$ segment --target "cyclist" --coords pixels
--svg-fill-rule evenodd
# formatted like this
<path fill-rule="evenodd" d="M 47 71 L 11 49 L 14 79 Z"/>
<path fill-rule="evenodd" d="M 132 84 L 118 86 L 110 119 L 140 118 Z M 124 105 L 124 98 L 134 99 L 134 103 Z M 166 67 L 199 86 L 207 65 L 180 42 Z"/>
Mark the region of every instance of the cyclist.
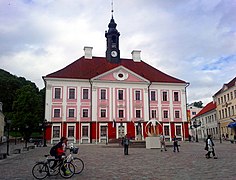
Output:
<path fill-rule="evenodd" d="M 61 162 L 62 164 L 63 159 L 64 158 L 62 158 L 64 154 L 65 156 L 65 152 L 67 145 L 67 141 L 69 140 L 65 137 L 61 137 L 60 142 L 51 148 L 50 152 L 51 156 L 54 156 L 55 158 L 55 160 L 52 166 L 51 165 L 51 169 L 54 169 L 59 161 L 60 164 Z M 62 167 L 62 171 L 63 171 L 65 175 L 67 175 L 71 172 L 67 172 L 64 166 Z"/>

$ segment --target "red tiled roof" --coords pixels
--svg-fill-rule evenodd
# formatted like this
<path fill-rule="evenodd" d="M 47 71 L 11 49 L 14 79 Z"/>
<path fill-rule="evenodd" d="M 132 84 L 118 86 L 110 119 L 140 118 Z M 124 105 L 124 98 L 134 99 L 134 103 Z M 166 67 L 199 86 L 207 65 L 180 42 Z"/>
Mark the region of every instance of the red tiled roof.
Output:
<path fill-rule="evenodd" d="M 195 118 L 206 113 L 211 111 L 215 109 L 216 109 L 216 102 L 215 104 L 212 100 L 212 102 L 208 103 L 197 115 L 192 118 Z"/>
<path fill-rule="evenodd" d="M 108 62 L 105 57 L 94 57 L 91 59 L 86 59 L 82 57 L 69 65 L 62 69 L 53 73 L 46 75 L 46 77 L 55 78 L 63 78 L 84 79 L 90 79 L 104 73 L 121 65 L 152 82 L 178 83 L 186 83 L 185 81 L 175 78 L 164 73 L 158 70 L 144 62 L 143 61 L 139 62 L 135 62 L 131 59 L 121 59 L 120 63 L 118 64 Z"/>
<path fill-rule="evenodd" d="M 234 86 L 236 82 L 236 77 L 233 79 L 229 82 L 230 83 L 224 84 L 224 86 L 217 92 L 216 92 L 214 96 L 215 96 L 220 93 L 224 91 L 224 89 L 225 85 L 228 89 Z"/>

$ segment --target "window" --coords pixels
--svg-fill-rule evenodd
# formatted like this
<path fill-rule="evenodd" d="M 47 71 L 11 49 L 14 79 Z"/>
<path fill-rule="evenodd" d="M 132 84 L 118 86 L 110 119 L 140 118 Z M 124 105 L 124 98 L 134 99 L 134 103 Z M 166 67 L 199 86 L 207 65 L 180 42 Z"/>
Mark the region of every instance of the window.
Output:
<path fill-rule="evenodd" d="M 82 126 L 82 137 L 88 137 L 88 126 Z"/>
<path fill-rule="evenodd" d="M 218 104 L 220 104 L 220 98 L 218 98 Z"/>
<path fill-rule="evenodd" d="M 168 118 L 168 111 L 166 110 L 163 111 L 164 115 L 164 118 Z"/>
<path fill-rule="evenodd" d="M 178 92 L 174 92 L 174 101 L 179 101 L 179 93 Z"/>
<path fill-rule="evenodd" d="M 60 109 L 54 109 L 54 117 L 56 118 L 60 117 Z"/>
<path fill-rule="evenodd" d="M 140 101 L 141 99 L 141 92 L 139 91 L 135 91 L 135 100 Z"/>
<path fill-rule="evenodd" d="M 75 99 L 75 89 L 74 88 L 70 88 L 69 91 L 69 99 Z"/>
<path fill-rule="evenodd" d="M 156 101 L 156 92 L 155 91 L 151 91 L 151 101 Z"/>
<path fill-rule="evenodd" d="M 82 113 L 83 116 L 81 117 L 88 117 L 88 109 L 83 109 L 82 111 L 83 115 Z"/>
<path fill-rule="evenodd" d="M 156 117 L 156 110 L 151 110 L 151 118 L 155 119 Z"/>
<path fill-rule="evenodd" d="M 196 115 L 196 112 L 192 112 L 192 115 Z"/>
<path fill-rule="evenodd" d="M 118 100 L 123 100 L 123 90 L 118 90 Z"/>
<path fill-rule="evenodd" d="M 136 110 L 136 118 L 141 118 L 141 110 Z"/>
<path fill-rule="evenodd" d="M 233 92 L 230 92 L 231 100 L 233 99 Z"/>
<path fill-rule="evenodd" d="M 169 126 L 164 126 L 164 134 L 165 136 L 169 136 L 170 135 L 169 130 Z"/>
<path fill-rule="evenodd" d="M 61 97 L 61 88 L 55 88 L 55 97 L 53 98 L 57 99 L 60 99 Z"/>
<path fill-rule="evenodd" d="M 227 94 L 227 99 L 229 102 L 229 94 Z"/>
<path fill-rule="evenodd" d="M 180 125 L 176 125 L 176 136 L 181 136 L 181 126 Z"/>
<path fill-rule="evenodd" d="M 89 89 L 84 89 L 82 90 L 83 94 L 82 98 L 83 96 L 83 99 L 90 99 L 88 98 L 89 96 Z"/>
<path fill-rule="evenodd" d="M 74 126 L 68 126 L 68 137 L 74 137 Z"/>
<path fill-rule="evenodd" d="M 163 101 L 167 101 L 167 92 L 163 92 L 162 95 L 162 99 Z"/>
<path fill-rule="evenodd" d="M 180 111 L 178 110 L 176 111 L 175 112 L 175 118 L 180 118 Z"/>
<path fill-rule="evenodd" d="M 221 97 L 221 103 L 223 103 L 223 97 Z"/>
<path fill-rule="evenodd" d="M 101 89 L 101 99 L 104 100 L 106 99 L 106 89 Z"/>
<path fill-rule="evenodd" d="M 70 118 L 75 117 L 75 109 L 69 109 L 69 117 L 72 117 Z"/>
<path fill-rule="evenodd" d="M 219 111 L 219 115 L 220 119 L 222 118 L 221 115 L 221 111 Z"/>
<path fill-rule="evenodd" d="M 123 118 L 124 116 L 124 110 L 119 110 L 119 115 L 118 113 L 119 117 L 119 118 Z"/>
<path fill-rule="evenodd" d="M 106 117 L 106 109 L 101 109 L 101 117 Z"/>
<path fill-rule="evenodd" d="M 59 138 L 60 136 L 60 126 L 53 126 L 53 138 Z"/>

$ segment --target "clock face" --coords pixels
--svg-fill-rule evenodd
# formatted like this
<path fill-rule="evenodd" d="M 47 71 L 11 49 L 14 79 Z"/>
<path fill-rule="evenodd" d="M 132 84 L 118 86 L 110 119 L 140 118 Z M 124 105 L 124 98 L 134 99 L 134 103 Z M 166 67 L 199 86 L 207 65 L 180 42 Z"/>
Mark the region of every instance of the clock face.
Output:
<path fill-rule="evenodd" d="M 111 51 L 111 55 L 112 57 L 116 57 L 117 56 L 117 52 L 115 51 Z"/>

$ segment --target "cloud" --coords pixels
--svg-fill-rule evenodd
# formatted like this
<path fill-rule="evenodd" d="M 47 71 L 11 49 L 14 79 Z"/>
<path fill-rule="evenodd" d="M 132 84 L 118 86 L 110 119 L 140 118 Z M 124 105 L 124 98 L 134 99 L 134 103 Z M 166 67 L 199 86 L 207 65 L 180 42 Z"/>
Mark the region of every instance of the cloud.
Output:
<path fill-rule="evenodd" d="M 114 17 L 117 24 L 117 29 L 121 33 L 120 42 L 121 57 L 126 58 L 131 58 L 131 51 L 137 49 L 142 51 L 141 58 L 146 62 L 158 69 L 170 75 L 181 79 L 191 83 L 188 89 L 188 99 L 189 103 L 196 101 L 202 100 L 205 104 L 212 100 L 211 96 L 221 88 L 223 84 L 229 81 L 235 77 L 234 68 L 236 65 L 235 56 L 236 58 L 236 18 L 235 14 L 236 8 L 236 2 L 233 0 L 217 0 L 213 1 L 195 0 L 182 0 L 177 2 L 173 0 L 168 1 L 162 0 L 151 0 L 147 1 L 143 0 L 120 0 L 114 2 Z M 102 0 L 82 0 L 78 1 L 74 0 L 45 0 L 43 1 L 31 0 L 7 1 L 0 1 L 0 60 L 2 68 L 16 75 L 25 77 L 35 82 L 42 89 L 44 85 L 41 77 L 60 69 L 82 56 L 83 56 L 83 46 L 92 46 L 94 56 L 105 56 L 106 44 L 106 40 L 104 35 L 111 17 L 111 2 Z"/>

